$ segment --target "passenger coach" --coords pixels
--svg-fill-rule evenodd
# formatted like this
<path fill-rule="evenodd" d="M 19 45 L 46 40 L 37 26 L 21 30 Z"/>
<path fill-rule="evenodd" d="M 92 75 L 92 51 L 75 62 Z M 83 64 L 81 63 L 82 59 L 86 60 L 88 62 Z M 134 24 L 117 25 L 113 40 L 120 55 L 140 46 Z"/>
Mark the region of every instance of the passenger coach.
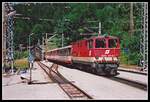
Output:
<path fill-rule="evenodd" d="M 72 46 L 70 45 L 71 46 L 61 47 L 63 48 L 58 48 L 51 50 L 50 50 L 47 52 L 46 53 L 45 58 L 50 61 L 56 61 L 54 62 L 58 61 L 56 62 L 62 62 L 67 64 L 71 64 L 72 63 L 71 58 L 71 50 Z"/>

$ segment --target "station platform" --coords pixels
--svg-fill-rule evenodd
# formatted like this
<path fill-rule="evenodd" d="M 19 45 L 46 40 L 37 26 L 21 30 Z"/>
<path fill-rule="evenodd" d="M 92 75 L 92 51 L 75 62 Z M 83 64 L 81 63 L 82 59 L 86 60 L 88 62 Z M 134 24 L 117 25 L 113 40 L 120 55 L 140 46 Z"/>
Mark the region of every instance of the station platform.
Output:
<path fill-rule="evenodd" d="M 64 99 L 66 100 L 70 98 L 62 91 L 62 90 L 58 85 L 57 83 L 52 83 L 52 82 L 39 66 L 38 67 L 37 63 L 34 63 L 32 71 L 32 84 L 27 84 L 27 83 L 23 78 L 23 80 L 20 78 L 21 76 L 29 80 L 29 71 L 23 75 L 14 75 L 8 76 L 6 77 L 2 76 L 2 100 L 56 100 L 54 99 L 60 100 Z"/>

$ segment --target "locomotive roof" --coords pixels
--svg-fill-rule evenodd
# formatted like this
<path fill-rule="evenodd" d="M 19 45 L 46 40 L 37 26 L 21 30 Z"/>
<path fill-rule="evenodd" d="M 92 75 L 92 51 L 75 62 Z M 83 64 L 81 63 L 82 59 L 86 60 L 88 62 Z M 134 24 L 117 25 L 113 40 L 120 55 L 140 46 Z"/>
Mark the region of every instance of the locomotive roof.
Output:
<path fill-rule="evenodd" d="M 71 45 L 63 47 L 60 48 L 56 48 L 48 51 L 54 51 L 63 49 L 70 48 L 73 46 Z"/>
<path fill-rule="evenodd" d="M 75 41 L 77 42 L 85 40 L 94 39 L 99 38 L 103 38 L 107 37 L 117 39 L 119 37 L 112 36 L 106 35 L 108 36 L 104 35 L 101 35 L 103 36 L 96 36 L 88 38 L 81 40 Z M 60 48 L 56 48 L 48 51 L 54 51 L 63 49 L 70 48 L 73 46 L 71 45 L 63 47 Z M 75 43 L 74 41 L 73 43 Z M 72 44 L 72 43 L 71 42 L 71 44 Z"/>
<path fill-rule="evenodd" d="M 101 38 L 106 37 L 115 38 L 119 38 L 115 36 L 110 36 L 106 35 L 108 36 L 103 35 L 104 36 L 91 37 L 94 38 Z"/>
<path fill-rule="evenodd" d="M 94 39 L 99 38 L 103 38 L 107 37 L 115 39 L 119 38 L 117 37 L 108 35 L 106 36 L 107 35 L 104 35 L 100 36 L 96 36 L 88 38 L 86 38 L 81 40 L 75 41 L 77 42 L 85 40 Z M 74 41 L 73 43 L 75 43 Z"/>
<path fill-rule="evenodd" d="M 100 36 L 88 38 L 90 39 L 103 38 L 108 38 L 106 37 L 114 39 L 118 39 L 118 37 L 114 36 L 107 36 L 103 35 L 105 36 Z"/>

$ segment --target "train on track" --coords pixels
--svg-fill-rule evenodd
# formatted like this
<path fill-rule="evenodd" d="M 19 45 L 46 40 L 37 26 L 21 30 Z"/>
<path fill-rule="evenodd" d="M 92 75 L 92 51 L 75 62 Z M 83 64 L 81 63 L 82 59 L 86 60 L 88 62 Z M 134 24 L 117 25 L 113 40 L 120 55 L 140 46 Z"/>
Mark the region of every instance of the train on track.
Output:
<path fill-rule="evenodd" d="M 112 36 L 96 36 L 98 37 L 93 37 L 81 40 L 74 42 L 70 45 L 65 47 L 53 49 L 46 52 L 45 53 L 45 59 L 47 59 L 49 61 L 63 63 L 66 65 L 71 66 L 77 66 L 75 67 L 83 70 L 87 70 L 93 73 L 96 73 L 100 75 L 106 75 L 113 76 L 117 75 L 117 70 L 119 66 L 119 58 L 118 58 L 120 54 L 120 42 L 118 37 Z"/>
<path fill-rule="evenodd" d="M 37 46 L 33 46 L 31 49 L 31 54 L 35 57 L 35 61 L 40 61 L 42 58 L 42 48 L 40 46 L 36 45 Z"/>

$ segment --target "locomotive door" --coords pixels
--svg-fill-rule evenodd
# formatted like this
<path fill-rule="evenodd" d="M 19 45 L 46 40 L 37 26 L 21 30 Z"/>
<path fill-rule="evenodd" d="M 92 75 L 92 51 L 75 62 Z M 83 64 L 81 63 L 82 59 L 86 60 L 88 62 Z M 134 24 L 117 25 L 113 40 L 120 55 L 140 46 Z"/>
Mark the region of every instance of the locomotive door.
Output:
<path fill-rule="evenodd" d="M 88 56 L 92 56 L 92 52 L 93 44 L 93 39 L 91 39 L 87 41 L 87 46 Z"/>

